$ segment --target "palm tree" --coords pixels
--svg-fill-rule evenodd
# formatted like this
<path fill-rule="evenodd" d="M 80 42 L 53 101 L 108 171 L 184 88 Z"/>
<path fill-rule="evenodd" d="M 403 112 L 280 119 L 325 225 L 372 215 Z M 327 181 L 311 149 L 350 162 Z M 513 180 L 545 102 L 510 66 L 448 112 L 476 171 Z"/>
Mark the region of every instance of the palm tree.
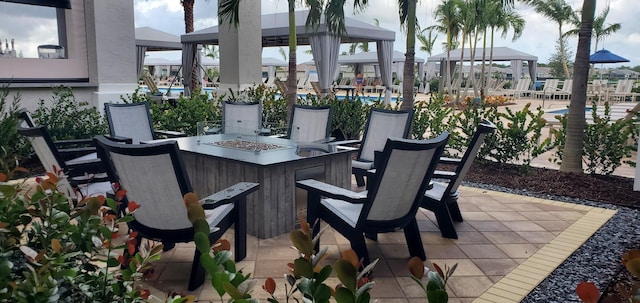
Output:
<path fill-rule="evenodd" d="M 595 42 L 594 49 L 596 52 L 598 49 L 599 42 L 603 40 L 607 36 L 611 35 L 621 29 L 621 24 L 619 23 L 605 24 L 608 14 L 611 8 L 607 5 L 603 11 L 594 19 L 593 24 L 593 32 L 592 36 Z M 576 28 L 572 30 L 567 32 L 567 35 L 578 36 L 580 23 L 576 23 Z"/>
<path fill-rule="evenodd" d="M 583 173 L 582 162 L 585 123 L 585 117 L 584 113 L 586 105 L 586 97 L 588 78 L 590 46 L 593 30 L 596 0 L 584 0 L 583 3 L 581 21 L 578 44 L 574 66 L 574 77 L 569 111 L 567 115 L 567 128 L 564 151 L 563 160 L 560 167 L 560 171 L 567 172 L 574 172 Z"/>
<path fill-rule="evenodd" d="M 570 75 L 568 67 L 568 60 L 566 57 L 566 44 L 563 38 L 566 34 L 563 30 L 563 24 L 577 24 L 578 20 L 577 13 L 563 0 L 522 0 L 522 2 L 529 4 L 535 9 L 535 11 L 543 15 L 547 18 L 557 23 L 559 36 L 558 40 L 559 46 L 559 50 L 563 67 L 565 78 L 570 78 Z"/>
<path fill-rule="evenodd" d="M 460 30 L 459 15 L 458 17 L 457 7 L 455 4 L 455 0 L 443 0 L 436 8 L 434 14 L 436 25 L 429 27 L 446 35 L 445 47 L 447 54 L 446 65 L 444 70 L 447 76 L 441 75 L 442 79 L 441 83 L 446 81 L 446 87 L 451 87 L 452 81 L 451 82 L 450 59 L 450 51 L 457 47 L 456 39 Z M 442 83 L 440 89 L 444 86 Z"/>
<path fill-rule="evenodd" d="M 194 6 L 195 0 L 180 0 L 183 7 L 184 13 L 185 29 L 185 33 L 189 33 L 194 31 Z M 199 82 L 198 75 L 198 69 L 194 68 L 191 75 L 192 90 L 196 89 Z"/>
<path fill-rule="evenodd" d="M 489 25 L 491 34 L 490 40 L 489 68 L 487 72 L 490 76 L 493 63 L 494 33 L 495 35 L 496 30 L 500 30 L 502 38 L 506 38 L 509 29 L 513 29 L 512 41 L 517 40 L 523 33 L 525 22 L 524 18 L 515 11 L 513 7 L 505 6 L 493 1 L 492 0 L 488 9 L 487 8 L 488 16 L 487 24 Z"/>
<path fill-rule="evenodd" d="M 437 38 L 437 34 L 434 35 L 434 30 L 432 29 L 427 28 L 422 30 L 421 30 L 419 34 L 417 34 L 416 38 L 417 38 L 421 45 L 419 49 L 421 51 L 426 52 L 430 57 L 432 53 L 435 45 L 435 43 Z M 427 35 L 425 37 L 425 31 Z"/>

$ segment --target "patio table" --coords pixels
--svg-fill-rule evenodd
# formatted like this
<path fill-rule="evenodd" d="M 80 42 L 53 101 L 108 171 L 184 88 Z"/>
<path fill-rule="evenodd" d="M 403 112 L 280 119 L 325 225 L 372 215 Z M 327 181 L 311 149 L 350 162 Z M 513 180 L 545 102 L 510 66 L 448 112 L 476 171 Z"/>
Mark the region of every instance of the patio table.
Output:
<path fill-rule="evenodd" d="M 247 198 L 247 230 L 249 234 L 262 238 L 269 238 L 290 232 L 297 221 L 296 214 L 295 188 L 296 175 L 306 175 L 309 171 L 318 172 L 324 177 L 324 182 L 344 188 L 350 188 L 351 180 L 351 151 L 338 151 L 330 153 L 309 153 L 299 152 L 296 142 L 286 139 L 262 136 L 240 136 L 232 134 L 209 135 L 159 140 L 154 141 L 176 140 L 183 155 L 186 169 L 195 193 L 202 197 L 210 193 L 218 191 L 239 182 L 251 182 L 260 183 L 260 188 Z M 239 143 L 258 143 L 263 150 L 246 150 L 229 146 Z"/>

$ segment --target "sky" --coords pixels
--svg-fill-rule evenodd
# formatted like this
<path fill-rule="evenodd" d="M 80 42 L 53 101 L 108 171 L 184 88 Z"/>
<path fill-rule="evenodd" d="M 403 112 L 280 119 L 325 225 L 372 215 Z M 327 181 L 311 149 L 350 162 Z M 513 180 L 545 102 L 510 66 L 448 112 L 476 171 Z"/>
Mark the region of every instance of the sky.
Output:
<path fill-rule="evenodd" d="M 596 10 L 596 17 L 609 2 L 610 8 L 607 23 L 621 23 L 621 30 L 605 38 L 604 43 L 600 42 L 599 49 L 603 47 L 631 61 L 622 65 L 631 66 L 640 65 L 640 26 L 640 19 L 636 16 L 640 10 L 640 1 L 632 0 L 598 0 Z M 558 33 L 557 24 L 536 13 L 533 9 L 516 1 L 515 9 L 526 20 L 525 29 L 521 38 L 515 41 L 511 40 L 512 32 L 507 33 L 507 39 L 503 39 L 496 33 L 495 46 L 505 46 L 537 56 L 540 62 L 546 63 L 555 51 Z M 135 10 L 135 27 L 147 26 L 177 35 L 184 34 L 183 10 L 179 0 L 134 0 Z M 375 19 L 379 20 L 380 26 L 396 32 L 395 50 L 402 52 L 406 51 L 405 41 L 406 37 L 400 29 L 397 0 L 371 0 L 369 6 L 363 11 L 353 16 L 352 1 L 347 1 L 345 8 L 345 16 L 356 18 L 361 21 L 373 24 Z M 217 0 L 196 0 L 195 5 L 195 30 L 217 25 Z M 419 0 L 417 12 L 418 22 L 423 28 L 434 24 L 433 11 L 441 0 Z M 262 14 L 267 14 L 287 11 L 287 0 L 261 0 Z M 284 61 L 277 48 L 264 48 L 262 57 L 273 57 Z M 303 52 L 308 46 L 300 46 L 297 54 L 299 63 L 311 60 L 312 56 Z M 433 55 L 444 52 L 442 45 L 445 36 L 439 33 Z M 574 61 L 577 44 L 577 37 L 568 40 L 572 61 Z M 149 54 L 153 57 L 162 57 L 172 59 L 178 59 L 180 54 L 162 53 Z M 583 0 L 565 0 L 575 9 L 581 8 Z M 428 54 L 418 50 L 420 43 L 416 43 L 416 56 L 424 59 L 428 59 Z M 346 51 L 349 45 L 343 45 L 341 50 Z M 615 67 L 621 64 L 611 64 L 606 67 Z M 594 46 L 592 41 L 592 54 Z"/>
<path fill-rule="evenodd" d="M 15 39 L 15 47 L 26 57 L 37 57 L 37 46 L 41 44 L 58 44 L 55 21 L 52 16 L 56 12 L 51 9 L 40 9 L 27 5 L 18 5 L 0 1 L 0 19 L 4 23 L 0 28 L 0 41 L 11 43 L 11 39 Z M 609 4 L 611 9 L 606 23 L 621 23 L 621 30 L 606 38 L 599 45 L 631 61 L 621 65 L 632 66 L 640 65 L 640 18 L 636 17 L 640 9 L 640 0 L 597 0 L 596 16 Z M 538 14 L 531 8 L 516 1 L 516 10 L 526 21 L 524 33 L 520 39 L 513 41 L 511 31 L 504 40 L 497 34 L 495 46 L 505 46 L 537 56 L 540 63 L 547 63 L 550 57 L 555 51 L 558 31 L 555 23 Z M 176 35 L 184 34 L 183 10 L 179 0 L 134 0 L 135 27 L 147 26 Z M 373 24 L 377 18 L 381 27 L 396 32 L 395 50 L 403 52 L 406 50 L 405 42 L 406 38 L 400 27 L 398 13 L 397 0 L 369 0 L 369 6 L 363 11 L 354 16 L 352 8 L 352 1 L 348 0 L 345 8 L 347 17 L 356 18 L 361 21 Z M 217 25 L 217 0 L 195 0 L 195 30 Z M 442 0 L 419 0 L 417 14 L 419 24 L 424 28 L 434 24 L 433 10 Z M 261 0 L 262 14 L 267 14 L 287 11 L 287 0 Z M 284 60 L 277 48 L 264 48 L 263 56 Z M 180 59 L 180 53 L 154 52 L 149 56 L 171 59 Z M 297 54 L 299 63 L 310 61 L 312 56 L 303 52 L 309 46 L 300 46 Z M 433 55 L 444 52 L 442 45 L 445 36 L 439 33 Z M 577 43 L 577 36 L 568 40 L 572 61 L 574 60 Z M 419 50 L 420 42 L 416 42 L 416 56 L 427 60 L 428 54 Z M 575 9 L 580 9 L 583 0 L 565 0 Z M 348 45 L 342 45 L 342 51 L 348 50 Z M 622 64 L 610 64 L 605 67 L 615 67 Z M 595 52 L 593 42 L 591 53 Z M 4 42 L 1 49 L 6 48 Z M 375 50 L 375 43 L 371 47 Z"/>

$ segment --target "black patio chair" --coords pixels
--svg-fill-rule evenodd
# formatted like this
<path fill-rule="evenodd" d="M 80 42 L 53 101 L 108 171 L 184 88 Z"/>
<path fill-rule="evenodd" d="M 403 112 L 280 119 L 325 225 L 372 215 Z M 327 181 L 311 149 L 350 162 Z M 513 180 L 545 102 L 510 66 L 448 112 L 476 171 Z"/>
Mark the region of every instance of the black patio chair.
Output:
<path fill-rule="evenodd" d="M 413 111 L 393 110 L 388 110 L 373 108 L 370 111 L 363 135 L 362 140 L 349 140 L 336 143 L 343 144 L 360 143 L 356 159 L 352 161 L 352 173 L 355 175 L 357 186 L 361 187 L 365 185 L 365 177 L 368 171 L 374 167 L 375 151 L 381 151 L 384 147 L 387 138 L 407 138 L 409 135 L 410 127 L 413 115 Z"/>
<path fill-rule="evenodd" d="M 365 265 L 371 263 L 363 235 L 398 231 L 403 228 L 410 255 L 426 259 L 416 219 L 416 213 L 439 158 L 450 135 L 445 132 L 435 139 L 427 140 L 387 139 L 383 150 L 378 156 L 375 177 L 370 180 L 371 184 L 369 191 L 358 193 L 310 179 L 297 182 L 297 187 L 307 190 L 307 221 L 314 225 L 313 232 L 314 237 L 319 231 L 319 224 L 314 224 L 316 219 L 322 219 L 350 241 L 352 247 L 359 257 L 363 258 Z M 315 243 L 318 252 L 319 243 Z"/>
<path fill-rule="evenodd" d="M 150 112 L 148 103 L 144 102 L 138 103 L 104 103 L 105 111 L 110 131 L 110 138 L 112 141 L 117 140 L 123 141 L 129 139 L 135 144 L 160 138 L 160 136 L 170 138 L 183 137 L 187 134 L 181 132 L 164 130 L 154 130 L 153 123 Z"/>
<path fill-rule="evenodd" d="M 59 180 L 59 190 L 67 195 L 73 205 L 84 197 L 96 195 L 103 195 L 112 190 L 103 165 L 101 160 L 97 158 L 95 153 L 70 160 L 65 161 L 50 136 L 46 128 L 42 126 L 27 128 L 18 128 L 18 132 L 27 138 L 45 170 L 49 172 L 53 172 L 54 167 L 61 170 L 66 174 L 68 178 Z"/>
<path fill-rule="evenodd" d="M 141 207 L 134 213 L 134 220 L 127 224 L 131 229 L 137 231 L 139 236 L 138 245 L 142 237 L 158 241 L 169 247 L 176 243 L 194 241 L 194 229 L 188 218 L 182 197 L 187 193 L 193 191 L 177 143 L 173 141 L 147 144 L 116 144 L 101 136 L 95 137 L 98 154 L 104 160 L 108 175 L 112 182 L 119 182 L 120 187 L 126 190 L 126 196 L 123 202 L 125 206 L 130 201 L 136 201 Z M 233 224 L 234 228 L 234 240 L 235 260 L 240 261 L 246 257 L 246 196 L 258 188 L 259 184 L 242 182 L 229 187 L 203 199 L 206 217 L 211 229 L 209 240 L 214 244 Z M 204 283 L 205 271 L 200 262 L 200 252 L 196 249 L 194 255 L 188 289 L 194 290 Z"/>
<path fill-rule="evenodd" d="M 433 211 L 436 217 L 439 228 L 443 237 L 456 239 L 458 238 L 453 221 L 462 222 L 463 220 L 457 201 L 459 196 L 458 188 L 466 175 L 487 135 L 493 132 L 496 128 L 494 124 L 484 119 L 479 125 L 473 137 L 462 158 L 448 158 L 444 157 L 440 159 L 439 164 L 455 165 L 455 170 L 451 171 L 445 171 L 437 170 L 434 174 L 434 178 L 442 181 L 432 181 L 432 188 L 426 191 L 421 203 L 421 207 Z"/>

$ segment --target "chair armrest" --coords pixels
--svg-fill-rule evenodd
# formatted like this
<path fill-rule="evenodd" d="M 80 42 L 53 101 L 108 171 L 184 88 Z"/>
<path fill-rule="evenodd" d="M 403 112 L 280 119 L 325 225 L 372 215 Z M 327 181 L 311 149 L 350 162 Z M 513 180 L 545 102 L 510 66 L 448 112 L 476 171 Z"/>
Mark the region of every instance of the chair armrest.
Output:
<path fill-rule="evenodd" d="M 311 193 L 319 194 L 322 196 L 343 200 L 352 203 L 362 203 L 366 200 L 366 196 L 361 193 L 355 192 L 342 188 L 332 185 L 321 182 L 313 179 L 308 179 L 296 182 L 296 187 L 304 189 Z"/>
<path fill-rule="evenodd" d="M 161 135 L 165 136 L 169 138 L 174 138 L 185 137 L 188 135 L 185 133 L 176 131 L 162 130 L 154 130 L 155 134 L 157 135 Z"/>
<path fill-rule="evenodd" d="M 353 140 L 349 140 L 335 141 L 331 142 L 331 144 L 336 145 L 345 145 L 360 144 L 361 142 L 361 140 L 357 139 L 351 139 Z"/>
<path fill-rule="evenodd" d="M 90 139 L 75 139 L 63 140 L 55 141 L 54 143 L 57 147 L 62 148 L 66 146 L 72 145 L 73 146 L 82 145 L 86 145 L 93 146 L 93 140 L 92 138 Z"/>
<path fill-rule="evenodd" d="M 221 205 L 231 203 L 238 200 L 244 200 L 247 195 L 255 191 L 259 188 L 259 183 L 240 182 L 205 198 L 204 199 L 204 204 L 201 206 L 205 209 L 213 209 Z"/>
<path fill-rule="evenodd" d="M 446 164 L 457 165 L 461 164 L 462 160 L 458 158 L 441 157 L 439 160 L 439 164 Z"/>
<path fill-rule="evenodd" d="M 453 180 L 458 175 L 454 172 L 448 171 L 444 171 L 436 170 L 433 175 L 432 178 L 440 179 L 444 179 Z"/>
<path fill-rule="evenodd" d="M 108 139 L 109 140 L 119 143 L 132 144 L 132 138 L 119 136 L 104 135 L 104 137 Z"/>
<path fill-rule="evenodd" d="M 71 163 L 67 162 L 66 164 L 69 170 L 69 177 L 73 178 L 78 176 L 82 176 L 86 174 L 94 174 L 103 173 L 106 171 L 101 159 L 97 158 L 95 159 L 91 159 L 75 161 Z"/>

